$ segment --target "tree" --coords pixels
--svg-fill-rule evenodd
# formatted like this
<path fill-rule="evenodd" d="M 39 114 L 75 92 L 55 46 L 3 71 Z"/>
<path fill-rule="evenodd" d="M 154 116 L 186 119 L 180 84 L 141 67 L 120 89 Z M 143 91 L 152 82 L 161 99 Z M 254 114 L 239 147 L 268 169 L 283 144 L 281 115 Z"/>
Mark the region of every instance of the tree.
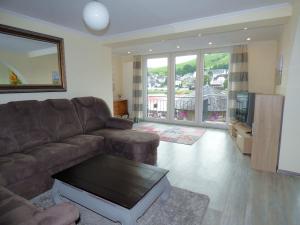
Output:
<path fill-rule="evenodd" d="M 204 84 L 206 85 L 210 85 L 210 81 L 211 79 L 209 75 L 204 75 Z"/>
<path fill-rule="evenodd" d="M 228 63 L 225 64 L 223 63 L 219 64 L 215 64 L 212 68 L 213 69 L 228 69 Z"/>
<path fill-rule="evenodd" d="M 193 66 L 189 64 L 185 64 L 182 69 L 183 74 L 187 74 L 194 73 L 196 70 L 197 69 Z"/>
<path fill-rule="evenodd" d="M 223 84 L 224 89 L 226 90 L 228 87 L 228 78 L 226 78 Z"/>
<path fill-rule="evenodd" d="M 181 67 L 177 68 L 176 69 L 176 74 L 182 76 L 184 75 L 183 71 Z"/>

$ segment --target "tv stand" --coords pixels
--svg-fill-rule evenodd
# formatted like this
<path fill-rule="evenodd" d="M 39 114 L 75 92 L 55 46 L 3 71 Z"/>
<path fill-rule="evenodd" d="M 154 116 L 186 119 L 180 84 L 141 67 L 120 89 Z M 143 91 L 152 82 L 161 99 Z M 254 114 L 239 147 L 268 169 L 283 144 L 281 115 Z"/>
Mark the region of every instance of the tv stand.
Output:
<path fill-rule="evenodd" d="M 244 154 L 251 154 L 252 148 L 253 137 L 252 136 L 252 132 L 251 128 L 246 125 L 246 124 L 238 122 L 233 122 L 229 124 L 229 133 L 233 139 L 236 143 L 240 151 Z"/>

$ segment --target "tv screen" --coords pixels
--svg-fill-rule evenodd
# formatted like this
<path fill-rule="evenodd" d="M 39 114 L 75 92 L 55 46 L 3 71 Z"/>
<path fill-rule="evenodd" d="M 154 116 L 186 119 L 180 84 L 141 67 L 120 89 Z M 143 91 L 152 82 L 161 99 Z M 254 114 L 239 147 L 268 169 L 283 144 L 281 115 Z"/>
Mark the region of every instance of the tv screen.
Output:
<path fill-rule="evenodd" d="M 255 94 L 253 93 L 249 93 L 245 91 L 243 91 L 237 93 L 237 100 L 236 119 L 239 121 L 246 124 L 250 127 L 252 127 L 253 120 L 254 114 L 255 96 Z"/>
<path fill-rule="evenodd" d="M 255 101 L 255 94 L 253 93 L 248 93 L 248 111 L 246 124 L 250 127 L 252 127 L 252 125 L 254 118 Z"/>
<path fill-rule="evenodd" d="M 247 119 L 248 107 L 248 92 L 238 92 L 237 95 L 237 104 L 236 115 L 236 119 L 241 122 L 246 123 Z"/>

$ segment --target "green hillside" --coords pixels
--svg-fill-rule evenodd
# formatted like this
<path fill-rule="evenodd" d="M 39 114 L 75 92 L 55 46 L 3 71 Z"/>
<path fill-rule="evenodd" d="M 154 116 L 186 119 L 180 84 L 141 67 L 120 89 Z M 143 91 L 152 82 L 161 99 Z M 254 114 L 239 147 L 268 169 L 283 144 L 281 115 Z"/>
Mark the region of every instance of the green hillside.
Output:
<path fill-rule="evenodd" d="M 205 54 L 205 69 L 228 69 L 229 57 L 230 55 L 227 53 L 219 53 L 217 54 Z"/>
<path fill-rule="evenodd" d="M 230 54 L 224 53 L 220 53 L 216 54 L 206 54 L 205 57 L 205 68 L 206 70 L 213 69 L 228 69 L 229 55 Z M 187 62 L 179 64 L 176 65 L 176 74 L 178 75 L 182 75 L 195 72 L 196 70 L 196 60 L 192 60 Z M 167 76 L 167 67 L 161 67 L 157 68 L 149 68 L 148 71 L 149 74 L 157 74 L 161 76 Z"/>

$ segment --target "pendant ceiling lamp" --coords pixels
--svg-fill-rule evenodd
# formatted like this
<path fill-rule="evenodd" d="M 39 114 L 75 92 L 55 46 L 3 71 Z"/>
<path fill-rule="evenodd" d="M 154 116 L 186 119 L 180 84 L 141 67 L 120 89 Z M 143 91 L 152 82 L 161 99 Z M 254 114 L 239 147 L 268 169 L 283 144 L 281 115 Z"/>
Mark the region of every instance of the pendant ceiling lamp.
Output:
<path fill-rule="evenodd" d="M 85 23 L 90 29 L 98 31 L 105 29 L 108 26 L 109 22 L 109 13 L 106 7 L 101 3 L 97 1 L 92 1 L 88 3 L 87 3 L 84 8 L 83 11 L 83 19 Z"/>

